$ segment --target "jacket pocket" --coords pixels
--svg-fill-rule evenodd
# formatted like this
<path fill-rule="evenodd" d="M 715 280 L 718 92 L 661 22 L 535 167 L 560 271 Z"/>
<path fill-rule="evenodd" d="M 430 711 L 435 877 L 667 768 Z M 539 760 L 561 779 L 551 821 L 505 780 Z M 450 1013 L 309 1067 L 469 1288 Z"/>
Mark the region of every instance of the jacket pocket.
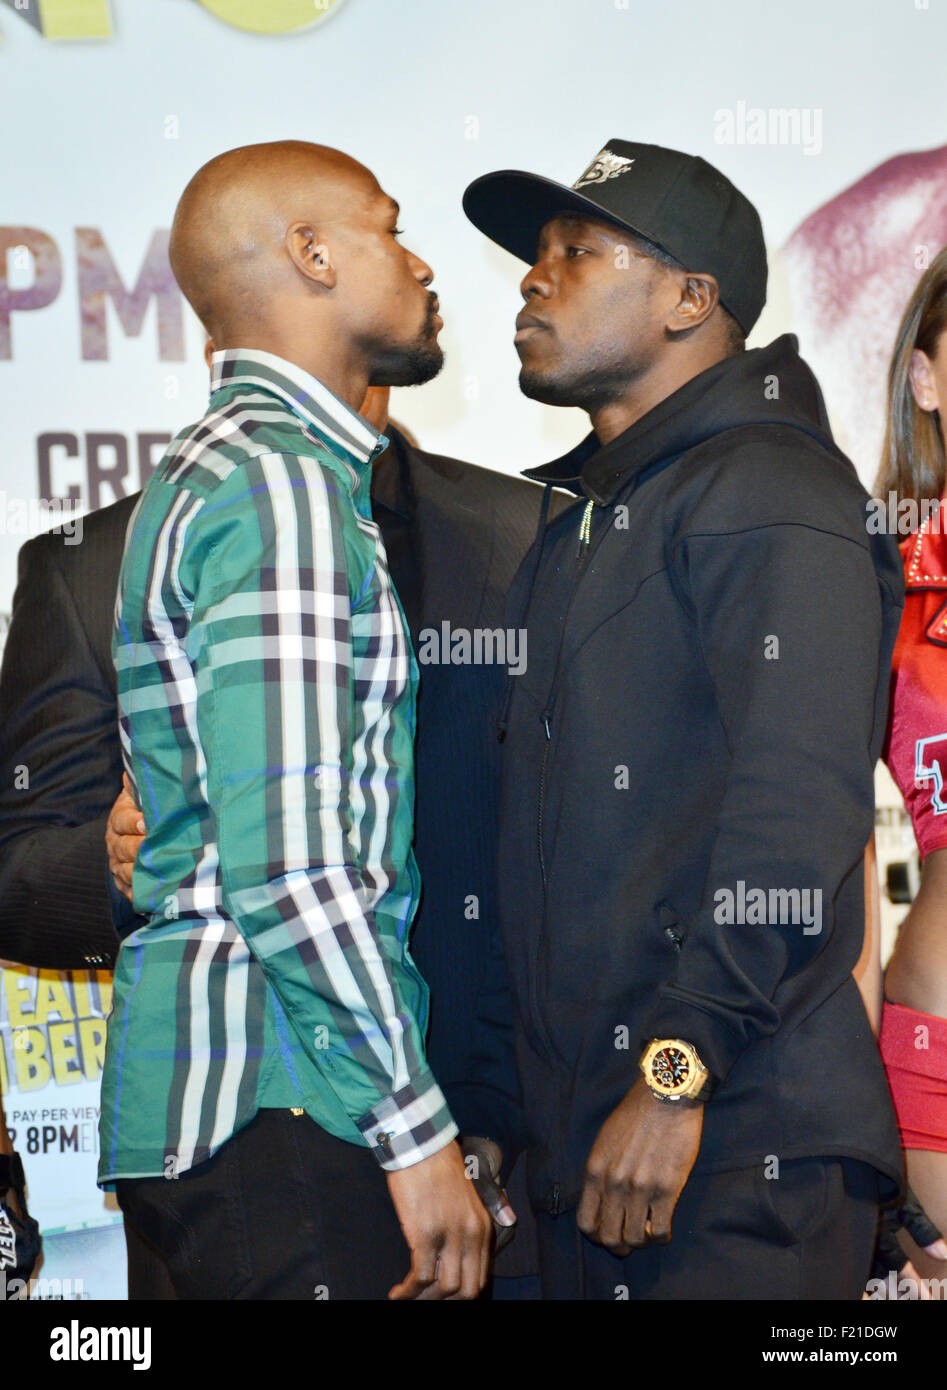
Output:
<path fill-rule="evenodd" d="M 767 1176 L 761 1167 L 756 1170 L 756 1187 L 760 1202 L 761 1222 L 769 1225 L 778 1243 L 790 1247 L 813 1240 L 822 1229 L 836 1220 L 844 1197 L 841 1163 L 837 1159 L 815 1157 L 785 1161 L 778 1170 L 778 1175 Z"/>

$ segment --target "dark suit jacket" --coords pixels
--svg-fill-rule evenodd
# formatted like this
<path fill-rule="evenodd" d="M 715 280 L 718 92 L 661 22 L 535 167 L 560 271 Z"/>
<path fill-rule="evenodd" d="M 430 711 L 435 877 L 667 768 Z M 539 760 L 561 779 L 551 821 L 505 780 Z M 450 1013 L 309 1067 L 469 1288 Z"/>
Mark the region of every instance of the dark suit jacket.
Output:
<path fill-rule="evenodd" d="M 66 546 L 64 537 L 47 532 L 21 547 L 12 616 L 0 674 L 0 958 L 31 965 L 68 970 L 112 965 L 118 941 L 113 924 L 104 836 L 108 812 L 121 786 L 122 765 L 118 735 L 115 676 L 110 647 L 115 597 L 126 526 L 138 494 L 83 518 L 82 543 Z M 17 767 L 25 768 L 29 786 L 17 788 Z"/>

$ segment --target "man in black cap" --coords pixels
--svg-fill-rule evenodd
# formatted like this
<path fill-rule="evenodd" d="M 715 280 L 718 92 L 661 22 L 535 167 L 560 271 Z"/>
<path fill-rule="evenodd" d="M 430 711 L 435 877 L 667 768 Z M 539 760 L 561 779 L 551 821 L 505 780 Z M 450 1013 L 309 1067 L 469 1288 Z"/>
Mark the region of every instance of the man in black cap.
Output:
<path fill-rule="evenodd" d="M 500 894 L 532 1204 L 539 1210 L 543 1295 L 554 1298 L 859 1298 L 870 1268 L 879 1207 L 901 1184 L 900 1146 L 878 1052 L 852 972 L 864 938 L 862 855 L 873 824 L 873 771 L 885 725 L 888 672 L 902 604 L 901 563 L 892 539 L 867 534 L 864 489 L 832 439 L 818 385 L 789 335 L 753 352 L 743 346 L 766 300 L 766 258 L 759 216 L 746 198 L 706 161 L 659 147 L 611 140 L 572 188 L 513 170 L 483 176 L 466 191 L 464 207 L 476 227 L 529 264 L 515 339 L 526 396 L 588 411 L 594 432 L 568 456 L 528 474 L 580 499 L 540 532 L 513 585 L 507 622 L 527 628 L 529 669 L 510 684 L 504 714 Z M 494 1118 L 485 1088 L 462 1117 L 467 1131 L 512 1147 L 519 1124 Z"/>

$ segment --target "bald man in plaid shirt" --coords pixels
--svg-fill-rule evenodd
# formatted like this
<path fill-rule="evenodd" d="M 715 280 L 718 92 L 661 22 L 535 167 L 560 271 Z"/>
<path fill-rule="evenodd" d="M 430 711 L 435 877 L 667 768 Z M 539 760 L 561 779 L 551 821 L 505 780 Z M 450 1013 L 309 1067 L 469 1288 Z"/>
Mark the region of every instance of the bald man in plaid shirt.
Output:
<path fill-rule="evenodd" d="M 115 1188 L 127 1218 L 164 1258 L 179 1297 L 475 1297 L 486 1278 L 491 1223 L 464 1171 L 453 1119 L 423 1054 L 428 992 L 406 948 L 420 883 L 412 852 L 415 660 L 370 507 L 370 464 L 387 442 L 353 409 L 368 385 L 427 381 L 442 361 L 430 269 L 398 244 L 395 206 L 364 167 L 323 147 L 285 142 L 229 152 L 198 171 L 179 203 L 170 248 L 176 277 L 216 343 L 208 415 L 173 441 L 130 522 L 116 613 L 115 658 L 124 756 L 148 830 L 134 870 L 134 906 L 149 917 L 118 953 L 102 1095 L 100 1183 Z"/>

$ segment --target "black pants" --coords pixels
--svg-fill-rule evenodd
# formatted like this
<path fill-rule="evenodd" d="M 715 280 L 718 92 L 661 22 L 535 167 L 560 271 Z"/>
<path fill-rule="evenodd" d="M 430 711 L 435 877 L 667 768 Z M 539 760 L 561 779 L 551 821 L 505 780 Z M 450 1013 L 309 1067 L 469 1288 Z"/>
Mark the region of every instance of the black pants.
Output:
<path fill-rule="evenodd" d="M 409 1272 L 410 1254 L 389 1196 L 385 1176 L 370 1151 L 330 1136 L 307 1116 L 280 1109 L 265 1109 L 220 1148 L 213 1158 L 173 1178 L 118 1179 L 115 1191 L 127 1223 L 163 1260 L 178 1299 L 380 1299 Z"/>
<path fill-rule="evenodd" d="M 877 1174 L 869 1165 L 852 1160 L 815 1158 L 782 1162 L 778 1178 L 766 1178 L 759 1168 L 694 1177 L 687 1183 L 673 1215 L 671 1243 L 646 1247 L 620 1259 L 583 1236 L 576 1227 L 574 1210 L 554 1217 L 543 1213 L 537 1217 L 543 1298 L 566 1300 L 727 1300 L 855 1300 L 861 1298 L 872 1262 L 878 1223 Z"/>
<path fill-rule="evenodd" d="M 128 1301 L 148 1301 L 173 1300 L 177 1298 L 165 1261 L 156 1249 L 142 1237 L 125 1215 L 123 1222 L 126 1247 Z"/>

